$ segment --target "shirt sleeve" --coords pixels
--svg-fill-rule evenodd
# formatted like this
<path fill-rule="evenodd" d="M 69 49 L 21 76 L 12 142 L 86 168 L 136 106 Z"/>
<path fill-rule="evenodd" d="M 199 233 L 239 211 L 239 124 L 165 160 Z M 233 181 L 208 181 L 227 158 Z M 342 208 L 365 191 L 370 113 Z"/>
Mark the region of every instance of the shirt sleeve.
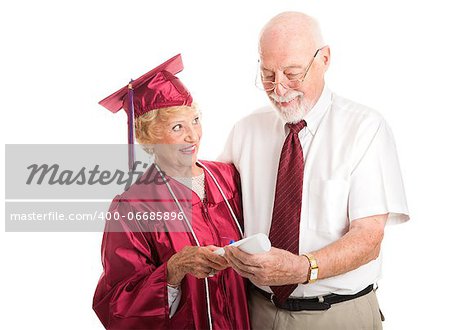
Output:
<path fill-rule="evenodd" d="M 399 223 L 409 220 L 409 215 L 396 147 L 391 130 L 385 121 L 381 120 L 379 125 L 369 142 L 365 147 L 357 146 L 359 156 L 353 169 L 350 180 L 350 189 L 348 205 L 349 217 L 350 221 L 379 214 L 388 214 L 388 223 L 392 224 Z"/>
<path fill-rule="evenodd" d="M 168 286 L 167 285 L 168 295 L 168 303 L 170 311 L 169 315 L 170 319 L 175 313 L 177 309 L 181 299 L 181 288 L 176 288 Z"/>

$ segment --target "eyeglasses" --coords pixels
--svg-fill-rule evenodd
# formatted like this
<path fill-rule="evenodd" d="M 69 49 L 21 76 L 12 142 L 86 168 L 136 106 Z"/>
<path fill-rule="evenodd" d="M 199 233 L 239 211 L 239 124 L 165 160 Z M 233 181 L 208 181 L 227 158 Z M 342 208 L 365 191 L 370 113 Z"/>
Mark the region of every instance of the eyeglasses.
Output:
<path fill-rule="evenodd" d="M 287 79 L 287 83 L 281 82 L 277 82 L 269 80 L 263 80 L 260 70 L 260 64 L 258 60 L 258 72 L 256 77 L 255 82 L 256 87 L 260 89 L 268 92 L 274 90 L 277 85 L 280 84 L 287 89 L 294 89 L 299 88 L 304 81 L 306 77 L 308 72 L 312 65 L 317 55 L 323 48 L 317 49 L 309 63 L 306 68 L 305 71 L 301 77 L 293 79 Z"/>

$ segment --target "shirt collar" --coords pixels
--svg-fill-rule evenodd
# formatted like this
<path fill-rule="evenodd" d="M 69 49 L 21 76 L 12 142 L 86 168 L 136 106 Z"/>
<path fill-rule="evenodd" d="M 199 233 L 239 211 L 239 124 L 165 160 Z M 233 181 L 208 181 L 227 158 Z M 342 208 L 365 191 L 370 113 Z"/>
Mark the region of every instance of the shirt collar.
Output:
<path fill-rule="evenodd" d="M 318 100 L 311 110 L 305 115 L 304 119 L 306 122 L 308 131 L 314 136 L 323 117 L 330 105 L 332 100 L 332 93 L 325 84 L 321 95 Z"/>

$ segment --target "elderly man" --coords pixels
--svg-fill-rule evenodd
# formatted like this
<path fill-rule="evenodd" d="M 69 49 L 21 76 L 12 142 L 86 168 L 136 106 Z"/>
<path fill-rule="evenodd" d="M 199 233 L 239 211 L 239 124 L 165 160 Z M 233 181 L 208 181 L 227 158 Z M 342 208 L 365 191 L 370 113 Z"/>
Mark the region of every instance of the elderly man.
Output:
<path fill-rule="evenodd" d="M 334 94 L 326 86 L 324 76 L 330 64 L 330 48 L 324 43 L 318 23 L 312 18 L 302 13 L 288 12 L 280 14 L 269 21 L 261 33 L 259 43 L 261 87 L 266 91 L 275 111 L 269 107 L 248 116 L 237 123 L 231 133 L 221 159 L 235 163 L 241 176 L 246 236 L 261 232 L 268 234 L 273 246 L 269 253 L 252 255 L 231 247 L 226 249 L 226 256 L 233 268 L 240 274 L 250 279 L 253 284 L 250 297 L 252 327 L 256 329 L 381 329 L 382 317 L 374 290 L 381 273 L 380 249 L 386 223 L 400 223 L 409 219 L 396 149 L 391 130 L 383 118 L 375 111 Z"/>

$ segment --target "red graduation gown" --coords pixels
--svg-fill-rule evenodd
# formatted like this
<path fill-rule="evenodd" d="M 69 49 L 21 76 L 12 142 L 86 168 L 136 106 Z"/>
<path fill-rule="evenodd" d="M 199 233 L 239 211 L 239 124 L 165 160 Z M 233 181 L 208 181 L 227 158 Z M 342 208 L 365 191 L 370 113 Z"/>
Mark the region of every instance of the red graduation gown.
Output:
<path fill-rule="evenodd" d="M 124 220 L 130 213 L 158 211 L 169 212 L 178 211 L 165 184 L 132 185 L 128 190 L 114 199 L 110 208 L 111 215 L 115 213 L 121 216 L 120 221 L 107 221 L 102 244 L 102 262 L 104 270 L 94 295 L 93 308 L 106 329 L 209 329 L 207 303 L 204 279 L 198 279 L 188 273 L 181 283 L 181 299 L 175 314 L 169 319 L 166 275 L 168 259 L 185 246 L 196 246 L 195 240 L 183 221 L 152 221 L 153 230 L 145 224 Z M 239 231 L 216 185 L 205 169 L 205 180 L 206 202 L 202 202 L 196 194 L 174 180 L 170 180 L 170 185 L 192 222 L 192 226 L 201 246 L 211 245 L 224 246 L 232 240 L 240 239 Z M 210 301 L 213 329 L 250 329 L 246 292 L 246 282 L 230 267 L 209 278 Z M 217 180 L 242 227 L 242 212 L 241 207 L 239 175 L 233 165 L 215 162 L 203 162 Z M 146 173 L 156 173 L 155 177 L 161 178 L 153 166 Z M 154 200 L 167 200 L 171 203 L 158 203 Z M 189 195 L 182 203 L 188 189 Z M 180 232 L 180 224 L 184 229 Z"/>

